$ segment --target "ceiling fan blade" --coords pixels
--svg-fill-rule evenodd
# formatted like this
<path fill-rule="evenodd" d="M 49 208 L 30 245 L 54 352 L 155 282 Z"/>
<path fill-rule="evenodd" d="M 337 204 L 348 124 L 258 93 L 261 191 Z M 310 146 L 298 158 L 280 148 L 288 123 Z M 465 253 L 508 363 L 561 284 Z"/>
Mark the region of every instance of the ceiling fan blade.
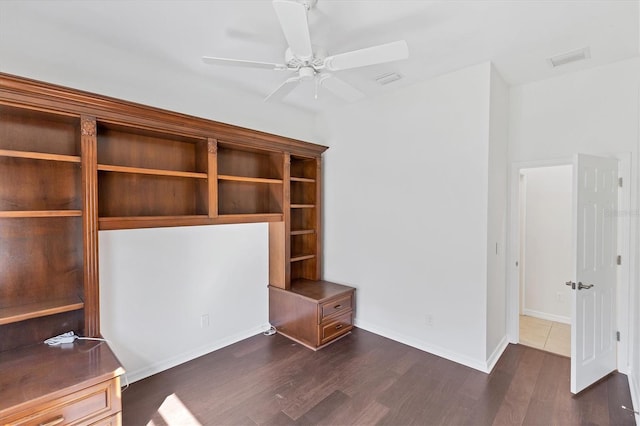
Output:
<path fill-rule="evenodd" d="M 398 41 L 371 47 L 344 53 L 327 57 L 324 64 L 326 68 L 332 71 L 343 70 L 371 65 L 399 60 L 408 58 L 408 46 L 405 40 Z"/>
<path fill-rule="evenodd" d="M 273 0 L 273 6 L 277 15 L 285 37 L 292 53 L 298 58 L 304 61 L 312 58 L 313 56 L 311 41 L 308 24 L 307 13 L 307 8 L 304 4 L 289 0 Z"/>
<path fill-rule="evenodd" d="M 282 64 L 269 63 L 265 62 L 254 61 L 234 59 L 213 57 L 203 56 L 202 59 L 203 62 L 209 64 L 227 66 L 237 66 L 251 68 L 256 68 L 276 70 L 287 70 L 287 66 Z"/>
<path fill-rule="evenodd" d="M 325 74 L 321 80 L 320 79 L 320 84 L 327 89 L 337 96 L 349 102 L 354 102 L 361 99 L 365 97 L 364 93 L 363 93 L 354 87 L 340 79 L 332 75 Z"/>
<path fill-rule="evenodd" d="M 301 78 L 298 75 L 293 77 L 289 78 L 282 83 L 277 89 L 264 99 L 265 102 L 272 101 L 277 101 L 281 100 L 293 90 L 297 85 Z"/>

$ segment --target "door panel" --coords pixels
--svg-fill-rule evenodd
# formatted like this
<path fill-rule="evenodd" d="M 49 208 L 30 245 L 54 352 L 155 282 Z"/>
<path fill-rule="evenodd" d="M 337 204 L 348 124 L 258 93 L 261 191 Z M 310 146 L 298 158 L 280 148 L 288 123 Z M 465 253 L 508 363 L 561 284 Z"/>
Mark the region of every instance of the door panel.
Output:
<path fill-rule="evenodd" d="M 590 156 L 579 154 L 574 163 L 574 208 L 576 221 L 575 226 L 575 287 L 572 291 L 571 370 L 571 391 L 574 395 L 616 369 L 615 319 L 615 293 L 617 274 L 616 266 L 617 238 L 616 220 L 618 185 L 617 160 Z"/>

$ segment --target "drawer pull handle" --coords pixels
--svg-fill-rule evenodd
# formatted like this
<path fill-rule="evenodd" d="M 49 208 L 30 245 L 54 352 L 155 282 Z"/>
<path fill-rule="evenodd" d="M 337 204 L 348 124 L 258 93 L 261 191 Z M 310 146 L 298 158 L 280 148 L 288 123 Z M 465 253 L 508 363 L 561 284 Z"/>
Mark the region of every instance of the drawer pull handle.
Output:
<path fill-rule="evenodd" d="M 40 426 L 53 426 L 58 425 L 64 422 L 64 420 L 65 420 L 63 416 L 59 416 L 54 419 L 44 423 L 41 423 Z"/>
<path fill-rule="evenodd" d="M 335 309 L 339 309 L 341 306 L 341 304 L 337 304 L 339 305 L 335 305 L 334 308 Z"/>
<path fill-rule="evenodd" d="M 335 330 L 341 329 L 343 326 L 343 324 L 338 324 L 335 328 L 337 329 Z"/>

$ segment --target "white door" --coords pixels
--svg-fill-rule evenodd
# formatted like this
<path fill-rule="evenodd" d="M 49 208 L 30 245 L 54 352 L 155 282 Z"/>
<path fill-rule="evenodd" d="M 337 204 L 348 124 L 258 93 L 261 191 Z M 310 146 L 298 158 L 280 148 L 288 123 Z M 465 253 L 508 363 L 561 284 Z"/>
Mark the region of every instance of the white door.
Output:
<path fill-rule="evenodd" d="M 616 220 L 618 184 L 618 161 L 614 159 L 595 157 L 580 154 L 576 156 L 574 167 L 574 180 L 575 244 L 574 248 L 575 272 L 572 289 L 571 366 L 571 392 L 576 394 L 616 369 L 615 306 L 617 239 Z"/>

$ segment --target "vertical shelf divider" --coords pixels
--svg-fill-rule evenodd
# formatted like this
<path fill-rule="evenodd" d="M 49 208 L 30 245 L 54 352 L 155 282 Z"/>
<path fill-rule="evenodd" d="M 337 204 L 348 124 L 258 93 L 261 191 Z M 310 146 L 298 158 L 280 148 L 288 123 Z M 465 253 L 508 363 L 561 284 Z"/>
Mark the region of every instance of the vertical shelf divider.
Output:
<path fill-rule="evenodd" d="M 269 284 L 289 291 L 291 282 L 290 271 L 290 165 L 290 157 L 289 153 L 284 153 L 283 158 L 283 177 L 282 194 L 283 222 L 269 222 L 269 254 L 270 258 L 269 277 Z"/>
<path fill-rule="evenodd" d="M 290 184 L 291 170 L 291 158 L 290 153 L 286 152 L 284 154 L 283 183 L 283 215 L 284 237 L 284 275 L 285 289 L 290 289 L 291 281 L 291 269 L 289 260 L 291 255 L 290 233 L 291 229 L 291 214 L 290 210 L 291 198 Z"/>
<path fill-rule="evenodd" d="M 322 186 L 322 159 L 319 155 L 316 159 L 315 187 L 316 185 L 315 204 L 316 238 L 316 245 L 315 252 L 316 256 L 315 263 L 316 263 L 314 280 L 319 280 L 321 276 L 322 262 Z"/>
<path fill-rule="evenodd" d="M 217 148 L 217 140 L 213 138 L 208 138 L 207 142 L 208 164 L 207 168 L 208 178 L 208 216 L 211 218 L 215 218 L 219 216 L 218 207 L 218 171 Z"/>
<path fill-rule="evenodd" d="M 99 280 L 98 257 L 98 195 L 97 172 L 97 126 L 95 117 L 83 116 L 81 118 L 81 158 L 82 180 L 82 201 L 83 213 L 82 217 L 83 253 L 84 260 L 83 265 L 85 336 L 99 337 L 100 332 L 99 317 Z"/>

